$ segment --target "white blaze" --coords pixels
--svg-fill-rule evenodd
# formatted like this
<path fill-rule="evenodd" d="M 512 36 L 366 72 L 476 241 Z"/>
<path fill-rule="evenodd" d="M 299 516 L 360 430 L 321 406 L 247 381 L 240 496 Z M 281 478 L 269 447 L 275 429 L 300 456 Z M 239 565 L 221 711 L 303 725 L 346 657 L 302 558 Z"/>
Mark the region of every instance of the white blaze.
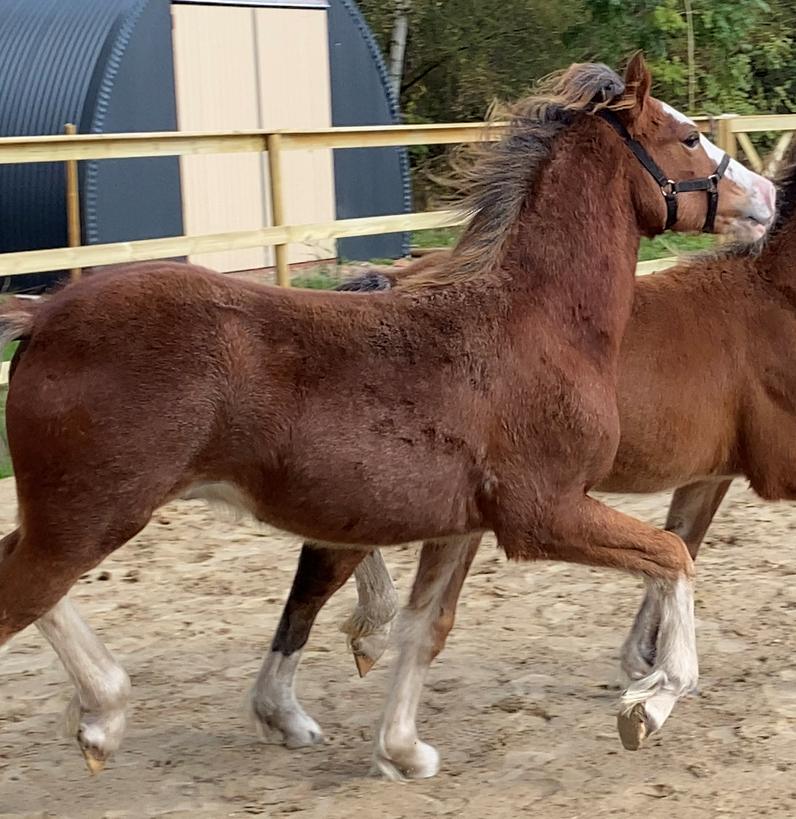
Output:
<path fill-rule="evenodd" d="M 749 169 L 732 157 L 724 175 L 740 187 L 748 192 L 750 196 L 750 216 L 768 228 L 772 222 L 774 216 L 775 198 L 775 188 L 771 181 Z M 709 140 L 704 134 L 700 134 L 700 141 L 704 150 L 717 166 L 721 161 L 725 152 Z M 663 110 L 676 119 L 691 125 L 696 129 L 696 124 L 684 114 L 666 103 L 660 102 Z"/>

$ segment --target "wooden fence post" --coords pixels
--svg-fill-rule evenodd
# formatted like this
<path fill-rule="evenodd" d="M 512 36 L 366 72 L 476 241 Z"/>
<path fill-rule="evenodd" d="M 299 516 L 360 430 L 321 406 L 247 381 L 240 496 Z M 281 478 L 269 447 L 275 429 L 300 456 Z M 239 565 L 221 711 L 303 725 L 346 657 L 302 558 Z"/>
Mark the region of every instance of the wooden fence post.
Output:
<path fill-rule="evenodd" d="M 267 134 L 266 143 L 270 181 L 270 197 L 272 213 L 272 223 L 274 227 L 285 225 L 283 184 L 281 154 L 281 134 Z M 276 244 L 274 248 L 278 285 L 285 287 L 290 287 L 290 275 L 288 261 L 288 246 L 284 244 Z"/>
<path fill-rule="evenodd" d="M 722 114 L 718 119 L 717 144 L 720 148 L 733 158 L 737 158 L 737 141 L 735 133 L 732 126 L 734 120 L 738 116 L 734 114 Z"/>
<path fill-rule="evenodd" d="M 65 180 L 68 247 L 72 248 L 81 246 L 82 242 L 79 200 L 79 181 L 77 160 L 65 160 Z M 70 281 L 77 281 L 83 273 L 80 267 L 70 269 Z M 75 124 L 69 123 L 64 126 L 65 135 L 75 135 L 77 131 Z"/>

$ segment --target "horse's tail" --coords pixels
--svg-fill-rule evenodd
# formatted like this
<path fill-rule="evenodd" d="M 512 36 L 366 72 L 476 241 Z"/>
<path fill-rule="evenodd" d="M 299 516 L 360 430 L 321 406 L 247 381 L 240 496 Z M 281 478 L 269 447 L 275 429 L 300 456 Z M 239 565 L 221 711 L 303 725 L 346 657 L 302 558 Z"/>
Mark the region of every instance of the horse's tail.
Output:
<path fill-rule="evenodd" d="M 354 278 L 345 281 L 335 287 L 335 290 L 351 292 L 377 292 L 392 289 L 394 282 L 393 278 L 389 275 L 376 270 L 370 270 Z"/>
<path fill-rule="evenodd" d="M 18 340 L 22 342 L 15 352 L 10 368 L 9 380 L 15 369 L 26 342 L 31 335 L 36 315 L 42 305 L 43 301 L 40 297 L 14 297 L 0 305 L 0 353 L 9 342 Z"/>
<path fill-rule="evenodd" d="M 0 348 L 5 347 L 9 342 L 30 336 L 35 316 L 41 306 L 41 299 L 13 297 L 0 305 Z"/>
<path fill-rule="evenodd" d="M 379 292 L 401 287 L 404 282 L 409 283 L 413 277 L 421 273 L 427 274 L 450 259 L 452 253 L 448 248 L 431 252 L 415 260 L 405 267 L 374 267 L 359 276 L 343 282 L 334 289 L 352 292 Z"/>

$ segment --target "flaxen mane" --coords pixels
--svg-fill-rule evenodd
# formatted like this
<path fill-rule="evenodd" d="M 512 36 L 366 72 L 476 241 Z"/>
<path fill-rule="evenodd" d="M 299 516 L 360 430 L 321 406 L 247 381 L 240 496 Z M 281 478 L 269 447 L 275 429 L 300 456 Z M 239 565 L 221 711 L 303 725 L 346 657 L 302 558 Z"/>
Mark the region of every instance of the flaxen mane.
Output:
<path fill-rule="evenodd" d="M 619 109 L 632 105 L 632 97 L 625 96 L 625 83 L 613 70 L 602 64 L 576 64 L 543 80 L 532 95 L 508 107 L 494 105 L 487 120 L 504 133 L 499 141 L 475 143 L 465 148 L 454 158 L 452 175 L 446 180 L 457 196 L 454 206 L 470 221 L 448 261 L 402 281 L 401 290 L 412 290 L 435 285 L 446 285 L 479 277 L 499 263 L 512 226 L 516 223 L 529 188 L 550 154 L 555 138 L 581 114 L 589 114 L 603 108 Z"/>

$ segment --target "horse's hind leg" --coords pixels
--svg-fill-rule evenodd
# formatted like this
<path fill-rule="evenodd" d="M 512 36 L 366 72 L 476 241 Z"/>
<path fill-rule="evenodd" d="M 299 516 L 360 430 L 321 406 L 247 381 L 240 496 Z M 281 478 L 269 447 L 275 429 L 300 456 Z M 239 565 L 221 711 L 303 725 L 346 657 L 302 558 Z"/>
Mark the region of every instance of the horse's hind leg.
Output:
<path fill-rule="evenodd" d="M 678 488 L 674 493 L 670 506 L 665 528 L 680 536 L 684 541 L 693 559 L 696 559 L 702 541 L 732 481 L 724 479 L 716 481 L 702 481 Z M 654 664 L 659 618 L 659 608 L 656 594 L 657 586 L 648 584 L 644 598 L 636 616 L 632 628 L 621 649 L 621 667 L 630 680 L 637 680 L 649 674 Z"/>
<path fill-rule="evenodd" d="M 251 712 L 260 736 L 268 739 L 270 729 L 278 731 L 288 749 L 320 743 L 323 738 L 322 731 L 316 722 L 304 712 L 295 695 L 295 677 L 304 647 L 317 614 L 326 602 L 345 582 L 367 554 L 365 549 L 326 548 L 305 543 L 302 549 L 296 574 L 269 652 L 263 662 L 251 695 Z"/>
<path fill-rule="evenodd" d="M 665 526 L 665 530 L 674 532 L 683 539 L 693 559 L 696 560 L 701 544 L 718 509 L 732 483 L 730 478 L 716 481 L 702 481 L 678 488 L 673 494 Z"/>
<path fill-rule="evenodd" d="M 129 678 L 124 670 L 113 658 L 97 636 L 82 618 L 74 605 L 64 596 L 36 622 L 36 626 L 58 655 L 77 690 L 66 711 L 66 730 L 76 738 L 92 774 L 99 772 L 112 752 L 119 748 L 126 726 L 126 709 L 130 688 Z M 0 561 L 6 551 L 10 552 L 17 545 L 20 530 L 16 530 L 0 541 Z"/>
<path fill-rule="evenodd" d="M 105 553 L 88 542 L 70 542 L 67 548 L 59 548 L 59 542 L 51 541 L 47 549 L 18 529 L 0 541 L 0 601 L 0 644 L 34 621 L 60 658 L 77 689 L 75 697 L 68 709 L 67 716 L 90 770 L 95 774 L 103 767 L 108 757 L 120 744 L 126 724 L 125 710 L 129 693 L 129 679 L 65 596 L 78 577 L 101 560 Z"/>
<path fill-rule="evenodd" d="M 124 730 L 124 709 L 129 685 L 126 674 L 113 660 L 64 597 L 80 576 L 95 567 L 108 554 L 138 532 L 150 517 L 142 503 L 126 507 L 116 499 L 114 504 L 101 504 L 82 497 L 51 504 L 20 500 L 22 526 L 2 541 L 3 558 L 0 564 L 0 645 L 38 619 L 43 633 L 53 645 L 78 688 L 78 741 L 92 769 L 117 746 Z"/>
<path fill-rule="evenodd" d="M 112 753 L 120 746 L 126 727 L 126 712 L 130 689 L 129 679 L 123 668 L 116 662 L 67 597 L 63 597 L 52 609 L 36 621 L 36 626 L 58 655 L 77 690 L 66 711 L 66 729 L 71 736 L 75 736 L 91 773 L 99 773 Z"/>
<path fill-rule="evenodd" d="M 661 727 L 679 698 L 695 689 L 698 681 L 698 662 L 695 642 L 692 585 L 693 562 L 683 541 L 675 534 L 657 529 L 585 496 L 580 496 L 569 506 L 563 505 L 546 521 L 542 530 L 546 535 L 543 543 L 539 543 L 532 530 L 523 539 L 514 528 L 498 532 L 498 539 L 511 557 L 552 559 L 625 570 L 643 575 L 655 583 L 660 609 L 660 623 L 657 636 L 654 666 L 650 673 L 632 683 L 622 696 L 618 727 L 623 744 L 630 749 L 637 749 L 645 737 Z"/>
<path fill-rule="evenodd" d="M 400 649 L 391 686 L 377 738 L 373 764 L 390 779 L 423 778 L 435 775 L 439 767 L 439 758 L 435 748 L 417 739 L 416 718 L 426 674 L 431 661 L 439 652 L 452 625 L 455 602 L 480 541 L 480 536 L 452 539 L 445 542 L 424 544 L 409 603 L 402 611 L 397 629 Z"/>
<path fill-rule="evenodd" d="M 14 635 L 43 616 L 59 602 L 81 575 L 93 568 L 102 560 L 107 552 L 88 539 L 68 540 L 58 533 L 46 542 L 40 537 L 31 535 L 22 528 L 4 541 L 6 552 L 0 566 L 0 645 L 4 644 Z"/>
<path fill-rule="evenodd" d="M 398 595 L 383 557 L 378 549 L 375 549 L 364 558 L 355 571 L 358 599 L 356 608 L 340 626 L 341 631 L 347 635 L 349 647 L 354 656 L 358 672 L 362 678 L 367 674 L 386 649 L 390 634 L 391 626 L 398 609 Z"/>

